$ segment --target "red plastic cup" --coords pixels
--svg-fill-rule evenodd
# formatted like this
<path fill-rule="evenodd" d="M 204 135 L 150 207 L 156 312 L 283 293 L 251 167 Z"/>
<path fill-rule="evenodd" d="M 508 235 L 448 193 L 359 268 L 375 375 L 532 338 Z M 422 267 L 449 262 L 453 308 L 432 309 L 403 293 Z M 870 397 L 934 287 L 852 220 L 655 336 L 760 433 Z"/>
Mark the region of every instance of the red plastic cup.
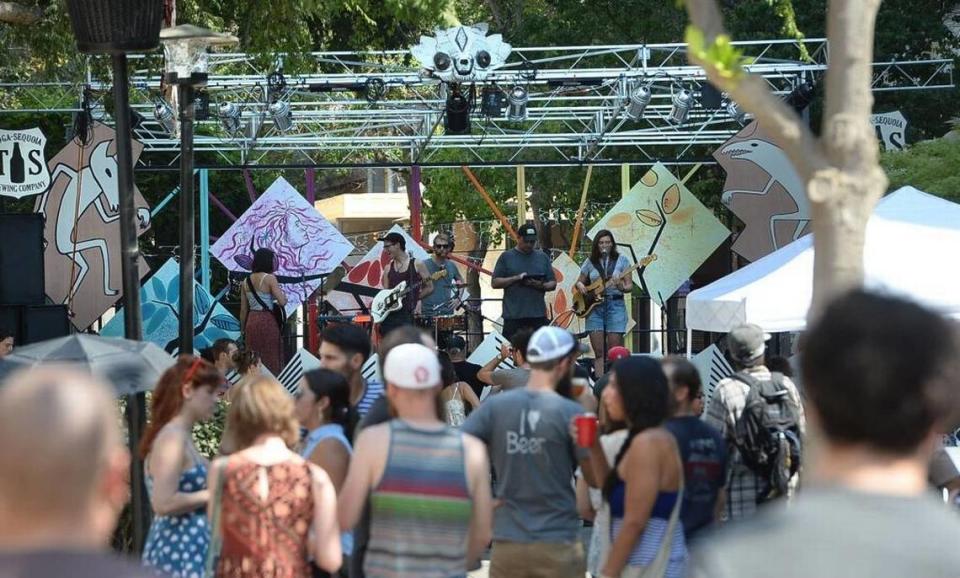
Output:
<path fill-rule="evenodd" d="M 598 427 L 598 419 L 596 414 L 592 413 L 585 413 L 575 416 L 575 422 L 577 433 L 577 438 L 576 442 L 578 446 L 585 448 L 591 447 L 595 441 Z"/>

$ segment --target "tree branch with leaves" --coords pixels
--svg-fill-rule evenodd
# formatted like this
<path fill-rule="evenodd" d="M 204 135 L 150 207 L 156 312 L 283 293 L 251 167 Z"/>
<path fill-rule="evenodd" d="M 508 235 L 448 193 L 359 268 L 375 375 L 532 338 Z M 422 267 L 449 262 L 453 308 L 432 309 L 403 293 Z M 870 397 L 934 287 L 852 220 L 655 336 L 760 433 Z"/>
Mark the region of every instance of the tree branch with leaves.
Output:
<path fill-rule="evenodd" d="M 774 95 L 762 78 L 749 75 L 746 68 L 750 63 L 732 44 L 725 30 L 721 11 L 715 0 L 684 0 L 692 23 L 686 34 L 690 60 L 704 68 L 710 81 L 733 98 L 743 109 L 752 113 L 775 142 L 782 147 L 805 182 L 811 209 L 815 251 L 813 298 L 810 315 L 814 317 L 830 298 L 863 282 L 863 260 L 866 224 L 876 203 L 886 190 L 888 180 L 880 166 L 878 145 L 870 120 L 873 104 L 871 88 L 874 32 L 880 0 L 829 0 L 827 33 L 830 49 L 830 60 L 826 75 L 825 111 L 821 136 L 817 138 L 794 110 Z"/>
<path fill-rule="evenodd" d="M 15 2 L 0 1 L 0 22 L 16 25 L 28 25 L 33 24 L 40 20 L 43 16 L 43 11 L 40 7 L 28 6 Z"/>

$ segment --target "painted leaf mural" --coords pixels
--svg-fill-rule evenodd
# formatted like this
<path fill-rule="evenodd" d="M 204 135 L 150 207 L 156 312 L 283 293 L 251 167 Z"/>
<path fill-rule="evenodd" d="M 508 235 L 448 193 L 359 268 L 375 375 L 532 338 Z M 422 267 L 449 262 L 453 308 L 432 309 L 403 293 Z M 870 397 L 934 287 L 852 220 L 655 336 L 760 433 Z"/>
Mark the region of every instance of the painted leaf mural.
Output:
<path fill-rule="evenodd" d="M 173 259 L 169 259 L 141 288 L 141 309 L 144 331 L 144 340 L 152 342 L 172 353 L 177 350 L 179 337 L 179 264 Z M 195 282 L 194 287 L 195 306 L 193 311 L 194 329 L 194 346 L 198 350 L 208 347 L 219 338 L 240 339 L 240 322 L 208 292 L 199 284 Z M 122 337 L 124 332 L 124 309 L 120 310 L 103 328 L 100 335 L 111 337 Z"/>
<path fill-rule="evenodd" d="M 656 255 L 656 260 L 634 273 L 634 280 L 648 291 L 652 299 L 662 306 L 670 297 L 717 248 L 730 233 L 714 215 L 660 163 L 652 167 L 640 180 L 587 234 L 592 239 L 600 229 L 609 229 L 613 234 L 621 251 L 632 264 L 649 255 Z"/>

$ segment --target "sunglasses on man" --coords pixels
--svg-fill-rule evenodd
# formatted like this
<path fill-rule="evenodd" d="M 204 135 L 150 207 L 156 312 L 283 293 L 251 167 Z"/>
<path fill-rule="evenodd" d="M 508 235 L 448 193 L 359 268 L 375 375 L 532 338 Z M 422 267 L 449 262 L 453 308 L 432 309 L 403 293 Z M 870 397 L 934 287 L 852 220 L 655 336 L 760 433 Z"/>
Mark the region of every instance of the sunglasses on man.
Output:
<path fill-rule="evenodd" d="M 449 249 L 451 245 L 447 244 L 434 244 L 434 249 Z"/>

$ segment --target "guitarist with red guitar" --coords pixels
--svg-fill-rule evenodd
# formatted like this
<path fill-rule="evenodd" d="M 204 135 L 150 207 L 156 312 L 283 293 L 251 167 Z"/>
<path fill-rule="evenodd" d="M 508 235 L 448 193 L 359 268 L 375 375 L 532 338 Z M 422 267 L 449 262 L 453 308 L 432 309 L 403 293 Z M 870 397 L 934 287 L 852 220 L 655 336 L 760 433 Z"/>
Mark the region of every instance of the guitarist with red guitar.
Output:
<path fill-rule="evenodd" d="M 633 290 L 632 275 L 622 275 L 631 267 L 628 259 L 618 253 L 614 237 L 609 230 L 601 230 L 594 236 L 590 258 L 583 263 L 576 287 L 581 295 L 599 294 L 598 302 L 587 316 L 586 327 L 595 356 L 594 362 L 596 377 L 603 376 L 606 353 L 611 347 L 623 345 L 623 337 L 626 330 L 627 316 L 624 295 Z"/>
<path fill-rule="evenodd" d="M 433 292 L 433 284 L 429 273 L 424 263 L 416 260 L 406 252 L 406 242 L 404 236 L 393 231 L 381 238 L 384 247 L 391 259 L 382 272 L 381 284 L 384 289 L 392 289 L 404 281 L 407 288 L 413 289 L 403 296 L 401 309 L 392 312 L 379 323 L 381 338 L 397 327 L 414 324 L 414 312 L 419 301 Z"/>

